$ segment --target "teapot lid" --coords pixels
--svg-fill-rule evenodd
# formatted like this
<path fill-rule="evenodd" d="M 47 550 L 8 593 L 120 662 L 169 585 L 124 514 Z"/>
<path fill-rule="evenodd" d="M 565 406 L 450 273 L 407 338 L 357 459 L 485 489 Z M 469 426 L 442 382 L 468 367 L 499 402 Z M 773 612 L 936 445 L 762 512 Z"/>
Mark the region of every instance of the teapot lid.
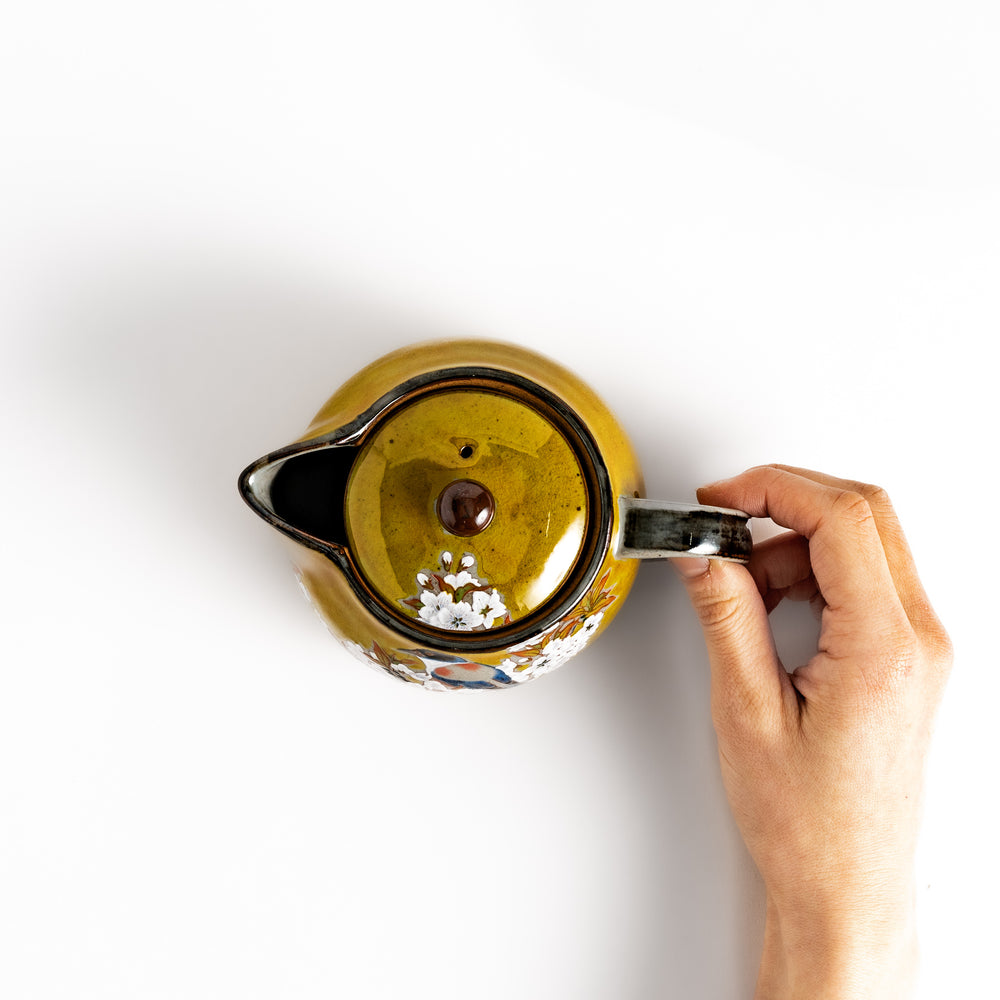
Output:
<path fill-rule="evenodd" d="M 593 452 L 581 438 L 582 425 L 553 399 L 546 399 L 509 382 L 469 378 L 430 385 L 390 407 L 366 430 L 345 491 L 344 518 L 350 555 L 360 577 L 387 611 L 433 633 L 486 633 L 509 626 L 515 631 L 578 588 L 580 574 L 593 567 L 597 536 L 605 529 Z"/>

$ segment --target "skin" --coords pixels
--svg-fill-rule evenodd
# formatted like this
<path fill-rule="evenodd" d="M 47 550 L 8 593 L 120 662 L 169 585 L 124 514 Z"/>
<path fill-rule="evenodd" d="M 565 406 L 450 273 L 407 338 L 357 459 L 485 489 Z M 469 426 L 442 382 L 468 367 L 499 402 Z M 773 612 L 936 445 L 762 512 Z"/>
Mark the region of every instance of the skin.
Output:
<path fill-rule="evenodd" d="M 918 963 L 914 911 L 914 856 L 919 823 L 924 764 L 933 720 L 951 666 L 952 647 L 921 586 L 907 543 L 887 495 L 876 487 L 786 466 L 765 466 L 698 490 L 700 503 L 740 509 L 755 517 L 769 517 L 790 531 L 756 546 L 749 566 L 701 559 L 675 559 L 704 631 L 712 675 L 711 700 L 723 780 L 734 817 L 765 883 L 767 899 L 765 939 L 755 1000 L 910 997 Z M 809 601 L 822 621 L 816 656 L 789 674 L 776 654 L 767 614 L 783 599 Z"/>

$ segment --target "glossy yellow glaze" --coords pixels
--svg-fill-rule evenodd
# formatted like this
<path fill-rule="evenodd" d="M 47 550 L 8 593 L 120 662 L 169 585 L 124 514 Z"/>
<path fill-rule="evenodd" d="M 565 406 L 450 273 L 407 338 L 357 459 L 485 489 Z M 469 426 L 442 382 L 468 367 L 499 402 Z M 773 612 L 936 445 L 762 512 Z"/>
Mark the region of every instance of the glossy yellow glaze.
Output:
<path fill-rule="evenodd" d="M 351 422 L 399 384 L 419 374 L 461 366 L 494 367 L 519 374 L 554 393 L 572 409 L 589 430 L 608 470 L 613 496 L 643 496 L 643 484 L 639 466 L 625 432 L 597 395 L 571 372 L 547 358 L 517 346 L 484 340 L 454 340 L 411 346 L 381 358 L 346 382 L 321 408 L 300 441 L 330 435 Z M 296 543 L 291 543 L 302 586 L 327 625 L 351 650 L 371 663 L 404 680 L 426 683 L 430 676 L 413 650 L 404 648 L 408 642 L 375 618 L 358 600 L 338 567 L 319 553 Z M 614 503 L 611 543 L 591 592 L 556 625 L 515 651 L 503 647 L 474 653 L 475 661 L 509 670 L 525 670 L 524 661 L 534 656 L 539 664 L 559 642 L 567 648 L 586 631 L 588 639 L 603 631 L 619 610 L 639 568 L 636 560 L 616 560 L 613 555 L 620 529 L 618 507 Z M 386 439 L 372 449 L 371 481 L 365 487 L 371 497 L 375 481 L 395 464 L 389 479 L 393 489 L 405 490 L 412 479 L 401 449 L 396 453 Z M 416 564 L 434 553 L 435 539 L 426 538 L 404 557 L 385 556 L 386 580 L 377 587 L 411 593 L 408 575 Z M 564 456 L 556 458 L 544 489 L 575 512 L 575 474 L 554 474 L 554 468 L 573 469 Z M 425 506 L 437 485 L 426 464 L 417 474 L 419 502 Z M 514 602 L 520 615 L 533 603 L 524 596 L 527 584 L 519 582 L 514 586 L 523 595 Z M 452 552 L 473 551 L 475 538 L 453 540 Z M 497 572 L 503 560 L 493 565 L 477 550 L 477 558 L 485 559 L 480 571 L 487 578 L 486 565 Z M 438 648 L 456 652 L 444 631 Z M 508 499 L 499 485 L 498 514 Z M 467 431 L 449 432 L 448 437 L 474 436 Z M 488 469 L 486 463 L 471 478 L 479 480 Z M 429 522 L 424 506 L 420 522 Z M 517 560 L 513 553 L 508 558 L 512 566 Z M 417 565 L 416 570 L 437 568 Z M 528 548 L 524 538 L 517 545 Z M 543 452 L 545 444 L 533 444 Z M 438 461 L 443 470 L 448 462 Z"/>
<path fill-rule="evenodd" d="M 513 622 L 544 604 L 569 574 L 581 550 L 587 519 L 587 494 L 579 461 L 563 435 L 535 410 L 517 400 L 491 392 L 457 390 L 428 395 L 389 417 L 368 440 L 355 464 L 347 490 L 345 509 L 350 550 L 359 569 L 388 604 L 403 612 L 399 602 L 421 591 L 416 577 L 439 571 L 442 552 L 476 559 L 476 577 L 498 591 Z M 436 500 L 446 487 L 457 480 L 471 480 L 486 487 L 495 499 L 495 513 L 487 528 L 470 537 L 458 537 L 445 529 L 436 512 Z"/>

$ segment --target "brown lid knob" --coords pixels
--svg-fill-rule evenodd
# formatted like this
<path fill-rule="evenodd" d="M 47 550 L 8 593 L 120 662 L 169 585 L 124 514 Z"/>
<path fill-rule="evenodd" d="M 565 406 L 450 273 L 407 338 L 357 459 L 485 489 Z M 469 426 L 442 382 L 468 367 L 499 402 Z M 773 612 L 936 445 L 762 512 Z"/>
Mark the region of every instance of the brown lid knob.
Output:
<path fill-rule="evenodd" d="M 444 488 L 438 498 L 436 505 L 437 515 L 444 529 L 455 536 L 468 537 L 478 534 L 490 524 L 495 512 L 495 501 L 489 490 L 480 483 L 470 480 L 456 480 Z"/>

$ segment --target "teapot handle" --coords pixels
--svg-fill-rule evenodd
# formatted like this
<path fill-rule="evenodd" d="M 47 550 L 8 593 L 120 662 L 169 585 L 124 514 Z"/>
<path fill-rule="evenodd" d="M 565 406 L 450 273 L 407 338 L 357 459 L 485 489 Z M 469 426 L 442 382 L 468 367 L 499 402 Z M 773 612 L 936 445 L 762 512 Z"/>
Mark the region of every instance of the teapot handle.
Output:
<path fill-rule="evenodd" d="M 753 545 L 746 512 L 730 509 L 627 497 L 619 497 L 620 527 L 616 558 L 652 559 L 685 556 L 700 556 L 744 563 L 749 560 Z"/>

